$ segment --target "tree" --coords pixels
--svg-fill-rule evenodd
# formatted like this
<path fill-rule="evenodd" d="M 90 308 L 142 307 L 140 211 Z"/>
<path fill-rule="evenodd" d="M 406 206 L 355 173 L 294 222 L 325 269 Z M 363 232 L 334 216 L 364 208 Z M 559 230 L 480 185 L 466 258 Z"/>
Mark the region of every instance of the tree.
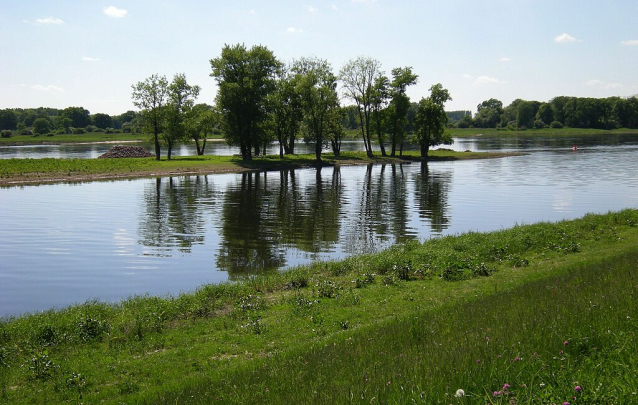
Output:
<path fill-rule="evenodd" d="M 371 142 L 370 131 L 372 108 L 374 93 L 373 88 L 378 77 L 382 76 L 380 69 L 380 62 L 371 58 L 363 57 L 359 57 L 348 62 L 342 67 L 340 74 L 340 78 L 343 83 L 345 96 L 354 102 L 358 110 L 362 136 L 368 157 L 373 157 Z"/>
<path fill-rule="evenodd" d="M 91 124 L 90 112 L 82 107 L 67 107 L 61 112 L 61 117 L 66 117 L 72 120 L 71 126 L 77 128 L 83 128 Z"/>
<path fill-rule="evenodd" d="M 238 45 L 233 46 L 225 45 L 222 50 L 221 56 L 210 61 L 212 70 L 211 76 L 215 77 L 219 87 L 216 100 L 221 116 L 221 123 L 228 143 L 239 147 L 243 159 L 249 161 L 252 157 L 252 148 L 258 149 L 265 137 L 265 127 L 267 118 L 267 104 L 268 96 L 276 89 L 276 78 L 281 69 L 282 65 L 270 50 L 264 46 L 254 46 L 248 51 L 244 45 Z"/>
<path fill-rule="evenodd" d="M 542 103 L 539 107 L 536 115 L 536 119 L 541 121 L 548 126 L 552 121 L 553 122 L 555 117 L 554 110 L 551 104 L 547 103 Z"/>
<path fill-rule="evenodd" d="M 18 121 L 17 116 L 15 112 L 9 109 L 0 110 L 0 130 L 16 130 Z"/>
<path fill-rule="evenodd" d="M 451 144 L 453 141 L 450 134 L 446 129 L 448 119 L 444 109 L 445 102 L 452 99 L 447 90 L 443 88 L 441 84 L 435 84 L 430 89 L 431 95 L 427 98 L 422 98 L 419 103 L 415 121 L 416 129 L 415 137 L 420 146 L 421 156 L 425 158 L 428 156 L 429 148 L 441 144 Z"/>
<path fill-rule="evenodd" d="M 96 113 L 91 116 L 91 119 L 94 126 L 104 129 L 113 127 L 113 121 L 110 115 L 103 113 Z"/>
<path fill-rule="evenodd" d="M 186 117 L 185 125 L 187 136 L 195 142 L 197 153 L 197 155 L 203 155 L 204 153 L 207 141 L 207 136 L 213 132 L 219 123 L 219 115 L 216 108 L 204 103 L 195 105 L 187 114 Z"/>
<path fill-rule="evenodd" d="M 377 134 L 378 141 L 382 156 L 386 156 L 385 145 L 384 147 L 385 135 L 385 126 L 387 118 L 387 112 L 385 111 L 389 98 L 390 100 L 389 80 L 386 76 L 381 75 L 376 78 L 374 85 L 372 94 L 371 113 L 374 124 Z"/>
<path fill-rule="evenodd" d="M 337 79 L 333 73 L 330 65 L 326 60 L 315 58 L 303 58 L 294 62 L 292 69 L 298 76 L 297 91 L 300 96 L 303 115 L 303 128 L 305 135 L 305 142 L 315 142 L 315 156 L 317 161 L 321 161 L 321 150 L 328 140 L 328 129 L 331 125 L 329 121 L 337 119 L 340 125 L 340 117 L 330 113 L 334 110 L 339 110 L 339 99 L 336 91 Z"/>
<path fill-rule="evenodd" d="M 165 116 L 166 122 L 164 131 L 162 133 L 162 139 L 168 148 L 167 155 L 167 159 L 171 160 L 172 151 L 175 144 L 186 137 L 186 132 L 185 123 L 187 115 L 191 110 L 200 91 L 200 87 L 196 85 L 192 86 L 188 84 L 186 79 L 185 74 L 176 74 L 168 87 L 168 102 L 165 108 L 166 109 Z"/>
<path fill-rule="evenodd" d="M 50 123 L 48 119 L 46 118 L 37 118 L 33 123 L 33 132 L 36 134 L 42 135 L 48 133 L 50 129 Z"/>
<path fill-rule="evenodd" d="M 296 136 L 299 131 L 300 126 L 303 116 L 301 96 L 298 91 L 297 85 L 300 79 L 299 75 L 291 70 L 291 68 L 284 68 L 281 72 L 276 84 L 276 90 L 270 94 L 268 102 L 272 123 L 272 127 L 279 144 L 281 158 L 284 154 L 294 154 L 294 148 Z"/>
<path fill-rule="evenodd" d="M 410 104 L 410 100 L 406 93 L 407 87 L 416 84 L 418 80 L 418 75 L 412 73 L 411 67 L 406 67 L 402 68 L 396 68 L 392 70 L 393 79 L 390 85 L 391 86 L 390 93 L 391 99 L 388 109 L 390 125 L 391 156 L 395 156 L 397 143 L 402 145 L 405 137 L 407 121 L 407 115 Z"/>
<path fill-rule="evenodd" d="M 495 128 L 497 124 L 501 121 L 501 117 L 503 113 L 503 103 L 497 99 L 491 98 L 491 99 L 484 101 L 477 106 L 477 113 L 472 124 L 476 127 L 481 128 Z"/>
<path fill-rule="evenodd" d="M 156 160 L 160 160 L 160 147 L 159 136 L 162 131 L 164 122 L 166 104 L 168 100 L 168 82 L 165 76 L 159 76 L 155 74 L 131 87 L 133 88 L 132 96 L 134 105 L 142 110 L 142 115 L 144 122 L 144 129 L 153 133 Z"/>

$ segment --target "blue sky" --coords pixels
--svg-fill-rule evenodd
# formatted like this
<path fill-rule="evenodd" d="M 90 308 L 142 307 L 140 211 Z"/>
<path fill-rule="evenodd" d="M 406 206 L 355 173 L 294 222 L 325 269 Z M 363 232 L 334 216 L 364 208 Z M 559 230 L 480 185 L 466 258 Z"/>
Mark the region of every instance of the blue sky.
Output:
<path fill-rule="evenodd" d="M 591 97 L 628 96 L 638 94 L 638 0 L 577 1 L 567 0 L 331 0 L 327 1 L 257 0 L 217 1 L 177 0 L 3 0 L 0 6 L 0 47 L 2 54 L 0 81 L 0 108 L 56 107 L 83 106 L 93 113 L 119 114 L 133 108 L 131 101 L 131 85 L 155 73 L 171 77 L 177 73 L 185 73 L 189 82 L 202 87 L 198 102 L 213 103 L 216 92 L 209 61 L 219 55 L 224 44 L 266 45 L 284 63 L 303 56 L 315 56 L 329 60 L 335 73 L 349 60 L 361 55 L 378 59 L 388 75 L 393 67 L 410 66 L 419 76 L 419 84 L 408 91 L 414 102 L 426 95 L 431 85 L 440 82 L 454 97 L 445 108 L 473 110 L 483 100 L 496 97 L 506 105 L 517 98 L 545 101 L 559 95 Z"/>

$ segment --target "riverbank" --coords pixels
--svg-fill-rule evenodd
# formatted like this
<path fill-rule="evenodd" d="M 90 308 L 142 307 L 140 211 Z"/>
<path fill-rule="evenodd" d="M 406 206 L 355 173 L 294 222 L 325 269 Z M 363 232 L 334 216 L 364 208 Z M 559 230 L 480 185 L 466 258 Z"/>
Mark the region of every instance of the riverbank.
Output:
<path fill-rule="evenodd" d="M 175 157 L 169 161 L 165 159 L 158 161 L 153 158 L 91 159 L 0 159 L 0 186 L 64 182 L 77 182 L 147 177 L 161 177 L 183 175 L 224 173 L 233 172 L 274 170 L 316 167 L 317 163 L 313 155 L 297 155 L 280 157 L 276 156 L 256 157 L 249 161 L 243 161 L 239 156 L 191 156 Z M 402 158 L 380 157 L 368 158 L 364 152 L 343 152 L 338 158 L 331 154 L 323 154 L 322 166 L 391 163 L 406 163 L 422 160 L 415 151 L 409 151 Z M 457 152 L 441 149 L 430 152 L 429 161 L 498 158 L 521 155 L 514 153 L 490 152 Z"/>
<path fill-rule="evenodd" d="M 547 403 L 631 403 L 636 399 L 638 352 L 638 308 L 634 303 L 638 290 L 635 273 L 638 263 L 638 210 L 627 210 L 605 215 L 588 215 L 578 220 L 522 226 L 484 234 L 472 233 L 404 244 L 378 254 L 353 257 L 340 262 L 320 263 L 271 275 L 251 278 L 239 283 L 204 286 L 193 293 L 172 297 L 135 297 L 118 304 L 91 303 L 0 322 L 0 394 L 5 402 L 18 403 L 102 402 L 107 403 L 407 403 Z"/>
<path fill-rule="evenodd" d="M 461 138 L 482 136 L 501 137 L 532 136 L 557 136 L 561 137 L 580 136 L 623 135 L 638 135 L 638 130 L 625 128 L 610 130 L 595 129 L 589 128 L 585 129 L 564 127 L 566 128 L 551 128 L 537 129 L 515 130 L 508 130 L 504 129 L 498 130 L 494 128 L 454 128 L 450 130 L 453 137 Z"/>

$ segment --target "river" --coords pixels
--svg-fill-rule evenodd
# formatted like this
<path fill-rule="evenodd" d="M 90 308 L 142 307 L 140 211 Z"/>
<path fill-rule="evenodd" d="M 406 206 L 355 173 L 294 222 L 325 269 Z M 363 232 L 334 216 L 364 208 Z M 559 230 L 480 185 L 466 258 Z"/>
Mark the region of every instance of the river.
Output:
<path fill-rule="evenodd" d="M 396 243 L 414 239 L 420 240 L 469 231 L 492 231 L 520 224 L 580 217 L 587 213 L 638 207 L 638 136 L 625 136 L 553 138 L 525 137 L 478 137 L 456 140 L 454 150 L 524 151 L 524 156 L 485 160 L 358 166 L 254 173 L 226 174 L 11 187 L 0 188 L 0 317 L 63 307 L 93 299 L 112 302 L 134 295 L 165 295 L 191 291 L 200 285 L 238 279 L 257 273 L 275 271 L 317 260 L 330 260 L 361 253 L 378 251 Z M 571 149 L 573 143 L 580 145 L 576 152 Z"/>

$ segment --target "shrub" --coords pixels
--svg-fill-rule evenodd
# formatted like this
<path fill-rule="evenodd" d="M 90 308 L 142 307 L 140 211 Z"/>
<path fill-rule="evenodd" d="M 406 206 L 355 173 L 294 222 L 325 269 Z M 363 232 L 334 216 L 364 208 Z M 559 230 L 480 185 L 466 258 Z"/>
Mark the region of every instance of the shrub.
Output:
<path fill-rule="evenodd" d="M 85 131 L 88 133 L 91 133 L 96 131 L 97 129 L 97 127 L 93 125 L 89 125 L 85 127 Z"/>
<path fill-rule="evenodd" d="M 71 133 L 75 135 L 82 134 L 86 133 L 85 132 L 84 129 L 80 128 L 71 128 Z"/>
<path fill-rule="evenodd" d="M 57 135 L 62 135 L 66 134 L 66 130 L 62 128 L 58 129 L 54 132 Z"/>
<path fill-rule="evenodd" d="M 550 128 L 555 128 L 560 129 L 564 127 L 564 126 L 561 122 L 557 121 L 552 121 L 550 124 Z"/>
<path fill-rule="evenodd" d="M 541 120 L 535 120 L 534 123 L 534 128 L 537 129 L 541 129 L 546 128 L 546 124 Z"/>
<path fill-rule="evenodd" d="M 12 131 L 10 130 L 3 130 L 0 132 L 0 136 L 3 138 L 10 138 L 12 135 Z"/>

